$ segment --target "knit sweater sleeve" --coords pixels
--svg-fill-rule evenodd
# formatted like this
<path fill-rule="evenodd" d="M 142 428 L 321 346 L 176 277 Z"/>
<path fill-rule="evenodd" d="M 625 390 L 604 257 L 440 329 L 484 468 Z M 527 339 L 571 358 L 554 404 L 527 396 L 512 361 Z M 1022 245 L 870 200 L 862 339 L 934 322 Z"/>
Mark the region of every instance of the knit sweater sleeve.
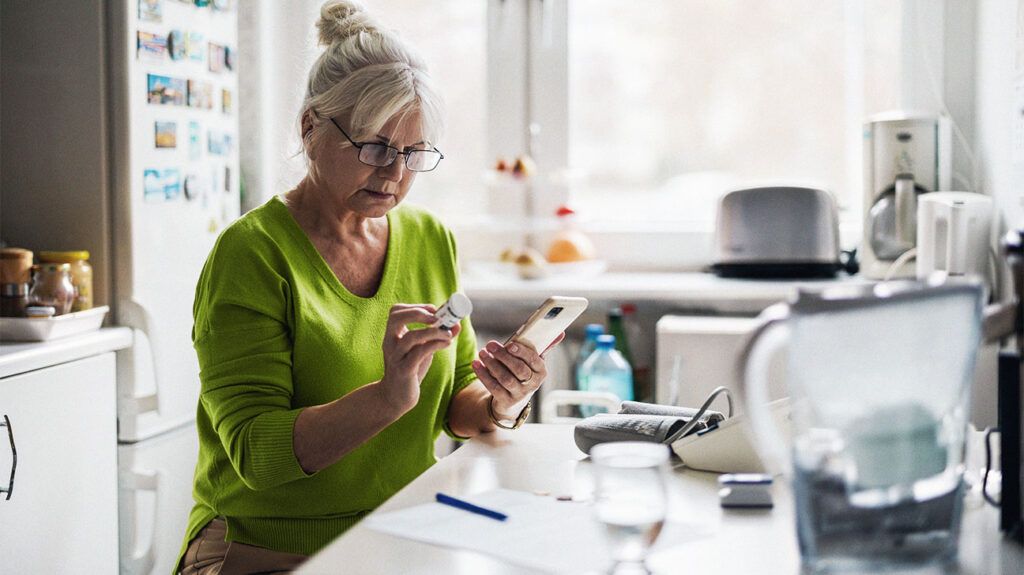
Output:
<path fill-rule="evenodd" d="M 444 407 L 445 412 L 443 429 L 447 435 L 458 440 L 468 439 L 452 433 L 448 419 L 447 410 L 450 405 L 452 398 L 476 380 L 476 375 L 472 368 L 472 363 L 477 355 L 476 335 L 468 316 L 461 321 L 461 330 L 456 341 L 456 357 L 454 378 L 452 391 Z M 450 268 L 455 276 L 454 280 L 457 290 L 461 292 L 461 285 L 458 275 L 459 267 L 455 240 L 453 235 L 450 231 L 446 230 L 448 249 L 451 256 Z"/>
<path fill-rule="evenodd" d="M 293 428 L 300 410 L 292 408 L 292 345 L 288 317 L 291 293 L 286 271 L 287 261 L 271 241 L 259 241 L 259 234 L 243 227 L 232 227 L 225 231 L 210 254 L 197 286 L 194 310 L 193 342 L 199 359 L 201 387 L 200 408 L 206 411 L 234 469 L 246 486 L 254 490 L 267 489 L 308 476 L 299 465 L 293 449 Z"/>

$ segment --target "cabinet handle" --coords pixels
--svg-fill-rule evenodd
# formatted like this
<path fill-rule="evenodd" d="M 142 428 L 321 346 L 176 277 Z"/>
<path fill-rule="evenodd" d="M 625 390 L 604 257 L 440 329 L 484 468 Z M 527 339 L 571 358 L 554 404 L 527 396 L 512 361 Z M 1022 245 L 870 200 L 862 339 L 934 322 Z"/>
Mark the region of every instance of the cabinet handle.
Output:
<path fill-rule="evenodd" d="M 12 456 L 12 462 L 10 478 L 8 486 L 5 488 L 0 488 L 0 494 L 6 493 L 6 500 L 10 500 L 12 496 L 17 463 L 17 454 L 15 442 L 13 436 L 13 429 L 8 416 L 5 414 L 3 417 L 3 423 L 0 423 L 0 427 L 6 427 L 9 439 Z"/>

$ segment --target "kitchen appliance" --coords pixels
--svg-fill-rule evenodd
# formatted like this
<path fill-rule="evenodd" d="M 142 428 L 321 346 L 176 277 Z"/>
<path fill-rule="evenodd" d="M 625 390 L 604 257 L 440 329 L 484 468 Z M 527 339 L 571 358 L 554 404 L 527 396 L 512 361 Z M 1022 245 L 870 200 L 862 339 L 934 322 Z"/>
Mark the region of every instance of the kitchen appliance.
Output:
<path fill-rule="evenodd" d="M 717 274 L 724 277 L 771 278 L 794 278 L 833 277 L 840 268 L 837 208 L 833 196 L 824 190 L 795 186 L 769 186 L 735 190 L 724 195 L 719 202 L 716 227 L 716 260 L 711 269 Z"/>
<path fill-rule="evenodd" d="M 761 456 L 791 477 L 801 554 L 808 572 L 879 572 L 898 564 L 910 568 L 956 557 L 964 489 L 963 468 L 971 391 L 970 384 L 981 337 L 983 290 L 979 284 L 927 284 L 923 282 L 884 282 L 865 286 L 838 286 L 813 293 L 801 290 L 788 304 L 776 304 L 758 316 L 764 321 L 752 337 L 740 363 L 744 367 L 743 394 Z M 784 439 L 768 409 L 768 375 L 771 357 L 782 348 L 787 352 L 787 386 L 792 404 L 791 440 Z"/>
<path fill-rule="evenodd" d="M 2 77 L 2 228 L 5 241 L 39 250 L 89 250 L 93 267 L 96 304 L 111 306 L 114 323 L 134 329 L 133 348 L 118 352 L 118 440 L 122 468 L 120 509 L 121 573 L 170 573 L 178 552 L 190 503 L 190 486 L 196 458 L 194 422 L 199 390 L 198 363 L 191 344 L 192 300 L 200 270 L 219 232 L 240 214 L 236 53 L 238 8 L 237 2 L 181 2 L 138 0 L 83 0 L 67 3 L 21 2 L 4 5 L 4 33 Z M 163 455 L 151 457 L 157 442 Z"/>
<path fill-rule="evenodd" d="M 859 251 L 861 272 L 868 278 L 883 279 L 898 258 L 916 245 L 917 204 L 922 194 L 951 188 L 951 125 L 947 117 L 905 112 L 889 112 L 868 118 L 864 127 L 864 166 L 863 241 Z M 912 278 L 915 274 L 915 264 L 908 261 L 892 272 L 891 277 Z"/>
<path fill-rule="evenodd" d="M 916 242 L 917 246 L 916 276 L 922 280 L 937 271 L 952 277 L 971 276 L 988 283 L 990 232 L 993 203 L 991 198 L 982 194 L 966 192 L 935 192 L 921 196 L 918 201 Z"/>

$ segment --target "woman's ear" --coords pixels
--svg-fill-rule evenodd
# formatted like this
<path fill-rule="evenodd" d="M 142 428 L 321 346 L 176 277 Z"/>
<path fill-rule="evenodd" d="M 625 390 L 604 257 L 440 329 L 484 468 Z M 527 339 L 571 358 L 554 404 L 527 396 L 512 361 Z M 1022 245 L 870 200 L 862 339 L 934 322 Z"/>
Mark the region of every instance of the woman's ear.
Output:
<path fill-rule="evenodd" d="M 301 120 L 301 132 L 300 134 L 304 151 L 310 160 L 314 160 L 315 153 L 313 143 L 311 137 L 314 127 L 313 116 L 314 112 L 311 110 L 306 110 L 303 114 Z"/>

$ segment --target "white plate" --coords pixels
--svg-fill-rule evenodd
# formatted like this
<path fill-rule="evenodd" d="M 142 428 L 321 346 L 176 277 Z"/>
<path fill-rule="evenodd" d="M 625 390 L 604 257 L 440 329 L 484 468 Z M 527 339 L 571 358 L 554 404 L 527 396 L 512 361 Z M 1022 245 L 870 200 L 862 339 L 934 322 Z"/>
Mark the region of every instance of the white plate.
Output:
<path fill-rule="evenodd" d="M 96 330 L 100 327 L 106 314 L 109 310 L 109 306 L 100 306 L 91 309 L 48 318 L 12 318 L 6 317 L 0 318 L 0 340 L 6 341 L 45 341 Z"/>
<path fill-rule="evenodd" d="M 533 279 L 544 277 L 569 276 L 582 277 L 592 277 L 600 274 L 607 270 L 608 264 L 606 260 L 585 260 L 585 261 L 562 263 L 545 263 L 539 266 L 525 266 L 521 270 L 519 265 L 507 262 L 487 261 L 475 261 L 467 262 L 466 267 L 467 275 L 478 277 L 499 277 Z M 532 272 L 531 278 L 526 276 L 526 271 Z"/>

